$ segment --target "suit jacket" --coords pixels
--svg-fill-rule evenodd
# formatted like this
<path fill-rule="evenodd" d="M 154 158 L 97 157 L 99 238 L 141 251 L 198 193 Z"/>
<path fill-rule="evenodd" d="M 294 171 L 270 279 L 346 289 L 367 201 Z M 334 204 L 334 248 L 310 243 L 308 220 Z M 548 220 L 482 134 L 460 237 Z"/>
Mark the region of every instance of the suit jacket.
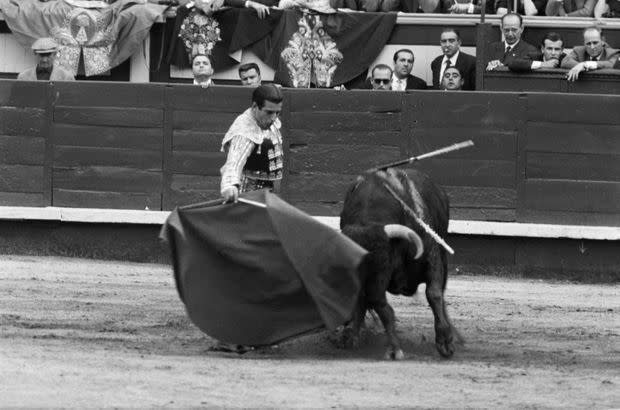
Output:
<path fill-rule="evenodd" d="M 561 67 L 570 69 L 579 63 L 589 60 L 589 55 L 587 54 L 585 46 L 575 46 L 573 49 L 562 62 Z M 614 65 L 618 60 L 620 56 L 620 50 L 614 49 L 605 44 L 602 52 L 597 62 L 598 68 L 613 68 Z"/>
<path fill-rule="evenodd" d="M 428 87 L 426 81 L 416 76 L 409 74 L 407 78 L 406 90 L 419 89 L 427 89 Z M 363 89 L 373 89 L 370 77 L 365 80 Z"/>
<path fill-rule="evenodd" d="M 517 72 L 529 72 L 533 71 L 531 65 L 533 61 L 541 61 L 542 63 L 544 57 L 542 52 L 538 52 L 537 56 L 533 54 L 531 59 L 515 58 L 508 64 L 508 68 L 512 71 Z M 566 56 L 565 52 L 561 54 L 559 58 L 559 63 L 558 68 L 561 67 L 562 62 Z"/>
<path fill-rule="evenodd" d="M 68 71 L 58 66 L 54 66 L 50 75 L 50 81 L 71 81 L 75 80 L 74 76 Z M 17 80 L 37 81 L 36 67 L 33 67 L 22 72 L 18 74 Z"/>
<path fill-rule="evenodd" d="M 476 58 L 461 51 L 460 51 L 454 66 L 459 70 L 463 79 L 464 79 L 463 90 L 475 90 L 476 76 Z M 443 60 L 443 54 L 433 60 L 431 63 L 433 86 L 434 89 L 439 89 L 442 80 L 439 77 L 441 69 L 441 65 Z"/>
<path fill-rule="evenodd" d="M 537 48 L 522 40 L 520 40 L 511 50 L 506 56 L 505 53 L 505 43 L 502 41 L 492 43 L 488 46 L 485 58 L 486 58 L 485 65 L 490 61 L 498 60 L 508 67 L 512 60 L 516 58 L 526 59 L 532 61 L 534 56 L 540 51 Z"/>
<path fill-rule="evenodd" d="M 426 81 L 416 76 L 409 74 L 407 78 L 407 83 L 406 88 L 407 90 L 418 89 L 427 89 L 428 87 Z"/>

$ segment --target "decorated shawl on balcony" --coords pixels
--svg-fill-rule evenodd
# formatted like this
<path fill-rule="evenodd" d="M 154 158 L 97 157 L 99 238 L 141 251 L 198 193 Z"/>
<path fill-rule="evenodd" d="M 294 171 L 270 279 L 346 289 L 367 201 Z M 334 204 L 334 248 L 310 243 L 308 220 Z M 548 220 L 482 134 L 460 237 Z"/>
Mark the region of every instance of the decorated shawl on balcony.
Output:
<path fill-rule="evenodd" d="M 57 63 L 75 75 L 79 74 L 78 69 L 82 59 L 86 77 L 101 74 L 119 65 L 132 55 L 140 46 L 143 40 L 148 36 L 151 26 L 167 7 L 134 0 L 121 0 L 109 5 L 99 1 L 87 2 L 76 0 L 59 0 L 51 2 L 41 2 L 37 0 L 0 0 L 0 6 L 7 24 L 19 43 L 28 49 L 35 40 L 42 37 L 53 37 L 59 44 Z"/>
<path fill-rule="evenodd" d="M 329 87 L 347 82 L 362 74 L 376 58 L 385 45 L 391 34 L 396 21 L 396 13 L 347 13 L 341 12 L 325 14 L 299 9 L 282 10 L 272 9 L 270 15 L 261 21 L 253 10 L 233 9 L 217 12 L 214 16 L 219 22 L 222 41 L 218 42 L 213 51 L 213 62 L 215 70 L 226 68 L 238 62 L 229 58 L 241 49 L 251 50 L 263 61 L 275 70 L 274 81 L 288 87 Z M 174 49 L 168 49 L 168 62 L 182 66 L 186 66 L 187 57 L 177 58 L 183 46 L 173 45 Z M 172 33 L 172 41 L 178 34 Z"/>

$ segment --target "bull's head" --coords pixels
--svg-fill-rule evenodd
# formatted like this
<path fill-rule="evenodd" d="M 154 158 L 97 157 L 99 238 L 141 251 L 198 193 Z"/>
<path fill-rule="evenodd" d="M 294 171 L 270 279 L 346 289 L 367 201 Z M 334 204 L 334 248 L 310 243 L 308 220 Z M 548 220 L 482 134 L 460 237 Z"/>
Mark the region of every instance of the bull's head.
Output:
<path fill-rule="evenodd" d="M 389 239 L 395 238 L 399 238 L 407 240 L 415 245 L 416 249 L 415 259 L 419 259 L 422 255 L 424 251 L 424 246 L 422 241 L 419 235 L 409 227 L 399 224 L 388 224 L 384 226 L 384 230 Z"/>

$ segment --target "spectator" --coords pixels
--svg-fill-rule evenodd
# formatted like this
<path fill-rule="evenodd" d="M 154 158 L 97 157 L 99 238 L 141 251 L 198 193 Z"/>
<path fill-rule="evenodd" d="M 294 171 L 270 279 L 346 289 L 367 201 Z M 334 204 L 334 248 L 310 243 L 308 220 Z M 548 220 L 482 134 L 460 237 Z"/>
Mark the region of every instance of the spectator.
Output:
<path fill-rule="evenodd" d="M 212 76 L 214 73 L 211 63 L 210 58 L 203 54 L 198 54 L 192 58 L 192 70 L 194 78 L 193 85 L 199 85 L 204 88 L 206 88 L 213 84 L 212 80 Z"/>
<path fill-rule="evenodd" d="M 457 67 L 462 76 L 464 83 L 463 90 L 475 90 L 476 58 L 470 55 L 460 51 L 461 41 L 460 33 L 456 30 L 452 28 L 445 28 L 440 35 L 440 43 L 443 55 L 436 58 L 431 62 L 431 66 L 433 82 L 433 86 L 436 90 L 440 88 L 440 83 L 443 82 L 443 73 L 447 67 Z"/>
<path fill-rule="evenodd" d="M 451 91 L 459 91 L 463 89 L 464 80 L 458 68 L 453 66 L 446 68 L 444 73 L 442 77 L 441 88 L 442 90 Z"/>
<path fill-rule="evenodd" d="M 442 13 L 459 14 L 481 14 L 481 0 L 441 0 Z M 485 14 L 495 14 L 494 1 L 487 1 L 485 8 Z"/>
<path fill-rule="evenodd" d="M 259 66 L 255 62 L 245 64 L 241 65 L 238 70 L 238 74 L 242 85 L 245 86 L 257 86 L 261 85 L 261 74 Z"/>
<path fill-rule="evenodd" d="M 519 15 L 534 16 L 538 15 L 543 16 L 545 13 L 546 7 L 548 3 L 555 0 L 519 0 L 517 3 L 517 8 L 516 13 L 521 14 Z M 498 0 L 496 4 L 496 14 L 501 15 L 508 13 L 508 4 L 512 8 L 514 8 L 514 0 Z"/>
<path fill-rule="evenodd" d="M 595 6 L 594 11 L 594 17 L 598 20 L 602 18 L 616 18 L 620 17 L 620 0 L 598 0 Z"/>
<path fill-rule="evenodd" d="M 379 64 L 372 68 L 371 75 L 371 85 L 373 90 L 391 90 L 392 76 L 393 73 L 391 68 L 384 64 Z"/>
<path fill-rule="evenodd" d="M 394 53 L 393 59 L 394 63 L 394 68 L 392 76 L 392 80 L 391 89 L 395 91 L 401 91 L 413 89 L 427 89 L 427 83 L 422 79 L 410 74 L 413 68 L 414 60 L 414 55 L 412 51 L 408 49 L 400 49 Z"/>
<path fill-rule="evenodd" d="M 548 0 L 546 7 L 546 15 L 551 16 L 585 17 L 594 17 L 594 9 L 598 0 Z"/>
<path fill-rule="evenodd" d="M 567 75 L 568 81 L 574 81 L 578 79 L 579 74 L 583 71 L 588 71 L 606 68 L 613 68 L 620 56 L 620 50 L 614 49 L 610 47 L 606 44 L 601 30 L 597 27 L 588 27 L 583 32 L 584 46 L 575 46 L 562 62 L 561 67 L 570 69 Z"/>
<path fill-rule="evenodd" d="M 488 71 L 509 65 L 512 60 L 516 58 L 527 59 L 532 60 L 532 56 L 537 54 L 536 48 L 525 41 L 521 40 L 521 36 L 524 28 L 522 18 L 519 14 L 513 13 L 508 13 L 501 17 L 501 29 L 505 40 L 491 43 L 487 49 L 486 54 L 487 65 L 486 70 Z"/>
<path fill-rule="evenodd" d="M 510 70 L 517 72 L 530 72 L 533 70 L 548 68 L 558 68 L 566 55 L 563 51 L 563 41 L 560 35 L 555 32 L 548 32 L 542 40 L 541 51 L 537 56 L 533 56 L 533 60 L 527 59 L 516 58 L 511 61 L 508 66 Z"/>
<path fill-rule="evenodd" d="M 71 81 L 75 80 L 74 76 L 68 71 L 59 66 L 54 64 L 58 46 L 54 39 L 47 37 L 36 40 L 31 47 L 35 55 L 37 62 L 36 66 L 28 69 L 18 74 L 17 80 L 41 80 L 45 81 L 49 80 L 54 81 Z"/>

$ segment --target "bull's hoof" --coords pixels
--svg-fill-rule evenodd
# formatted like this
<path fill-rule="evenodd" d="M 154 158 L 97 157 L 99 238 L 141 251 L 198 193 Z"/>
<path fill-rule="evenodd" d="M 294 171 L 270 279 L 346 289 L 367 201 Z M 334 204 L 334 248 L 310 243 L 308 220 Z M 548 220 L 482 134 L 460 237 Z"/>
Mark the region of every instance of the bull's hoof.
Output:
<path fill-rule="evenodd" d="M 383 357 L 387 360 L 394 360 L 398 361 L 403 360 L 405 356 L 401 348 L 396 349 L 392 348 L 388 348 L 388 349 Z"/>
<path fill-rule="evenodd" d="M 455 347 L 453 343 L 451 342 L 446 342 L 442 343 L 440 342 L 436 342 L 436 347 L 440 355 L 445 358 L 449 358 L 452 357 L 455 351 Z"/>

